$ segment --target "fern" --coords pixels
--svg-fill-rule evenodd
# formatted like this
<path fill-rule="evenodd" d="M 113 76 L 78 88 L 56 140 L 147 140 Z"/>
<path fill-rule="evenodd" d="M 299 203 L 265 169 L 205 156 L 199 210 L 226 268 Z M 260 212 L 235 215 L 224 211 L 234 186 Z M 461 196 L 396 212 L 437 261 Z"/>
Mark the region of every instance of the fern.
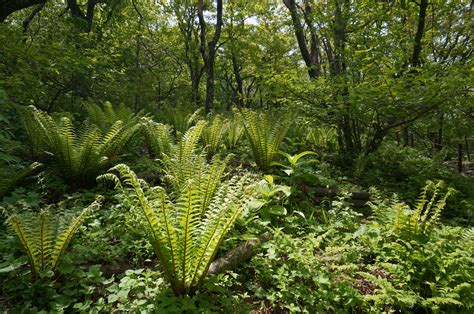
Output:
<path fill-rule="evenodd" d="M 395 231 L 400 237 L 410 239 L 418 235 L 429 236 L 439 221 L 441 213 L 445 206 L 448 198 L 454 193 L 454 189 L 450 188 L 445 189 L 443 181 L 436 182 L 428 181 L 425 187 L 421 190 L 420 195 L 415 204 L 414 209 L 410 209 L 406 204 L 393 202 L 372 205 L 375 217 L 379 223 Z"/>
<path fill-rule="evenodd" d="M 44 209 L 39 213 L 28 212 L 24 213 L 15 213 L 7 216 L 7 223 L 16 234 L 22 245 L 27 255 L 31 269 L 33 277 L 37 277 L 41 273 L 48 271 L 55 271 L 59 263 L 61 258 L 75 233 L 83 221 L 90 213 L 94 209 L 100 207 L 100 196 L 95 202 L 85 209 L 78 215 L 71 215 L 63 211 L 53 212 L 50 207 Z"/>
<path fill-rule="evenodd" d="M 229 122 L 227 134 L 224 140 L 225 140 L 225 144 L 228 149 L 235 149 L 238 144 L 240 141 L 245 131 L 243 124 L 239 116 L 234 116 L 233 118 L 229 120 Z"/>
<path fill-rule="evenodd" d="M 172 140 L 171 141 L 170 127 L 164 124 L 158 123 L 149 118 L 143 117 L 142 122 L 143 128 L 142 128 L 148 150 L 153 156 L 160 157 L 164 154 L 168 154 L 171 150 Z"/>
<path fill-rule="evenodd" d="M 235 221 L 250 201 L 250 197 L 247 191 L 250 182 L 248 177 L 235 177 L 220 184 L 213 198 L 209 201 L 202 189 L 203 184 L 197 179 L 203 177 L 199 166 L 194 173 L 197 178 L 189 180 L 182 190 L 170 196 L 160 187 L 151 188 L 143 181 L 138 178 L 126 165 L 120 164 L 111 169 L 111 173 L 101 176 L 100 179 L 115 181 L 116 187 L 123 190 L 123 185 L 132 189 L 133 193 L 141 208 L 151 230 L 151 237 L 153 246 L 173 291 L 176 295 L 187 294 L 193 294 L 202 282 L 213 259 L 225 236 Z"/>
<path fill-rule="evenodd" d="M 112 164 L 122 151 L 131 138 L 140 130 L 141 125 L 137 122 L 138 116 L 125 123 L 120 120 L 113 123 L 107 132 L 102 132 L 96 125 L 84 124 L 82 128 L 76 129 L 69 118 L 62 117 L 58 123 L 46 113 L 31 106 L 26 110 L 20 110 L 20 116 L 22 120 L 29 121 L 28 125 L 31 129 L 25 130 L 31 143 L 39 137 L 44 149 L 51 157 L 52 162 L 61 177 L 73 187 L 81 187 L 93 184 L 95 177 Z"/>
<path fill-rule="evenodd" d="M 115 122 L 119 120 L 126 123 L 133 119 L 134 117 L 133 111 L 123 104 L 121 104 L 115 108 L 110 102 L 106 101 L 102 107 L 94 103 L 89 103 L 85 105 L 85 109 L 88 115 L 88 119 L 90 123 L 95 125 L 99 127 L 102 131 L 107 131 Z"/>
<path fill-rule="evenodd" d="M 14 171 L 13 172 L 11 168 L 2 170 L 4 171 L 2 177 L 0 177 L 0 198 L 4 196 L 13 189 L 18 182 L 35 171 L 43 165 L 37 162 L 33 162 L 33 163 L 21 169 Z"/>
<path fill-rule="evenodd" d="M 275 118 L 271 119 L 269 115 L 248 110 L 241 110 L 242 119 L 243 117 L 245 131 L 250 144 L 254 159 L 258 167 L 263 171 L 267 171 L 278 154 L 281 143 L 287 132 L 289 127 L 289 123 L 281 118 Z"/>
<path fill-rule="evenodd" d="M 207 124 L 202 133 L 202 140 L 204 145 L 207 152 L 207 158 L 210 159 L 216 154 L 220 147 L 223 143 L 227 133 L 229 126 L 228 121 L 222 118 L 222 117 L 218 115 L 213 118 L 211 122 Z"/>
<path fill-rule="evenodd" d="M 173 107 L 167 106 L 163 108 L 163 115 L 164 121 L 172 126 L 174 131 L 174 135 L 177 136 L 184 133 L 200 119 L 200 115 L 203 109 L 199 108 L 193 112 L 189 112 L 186 108 L 182 107 Z"/>

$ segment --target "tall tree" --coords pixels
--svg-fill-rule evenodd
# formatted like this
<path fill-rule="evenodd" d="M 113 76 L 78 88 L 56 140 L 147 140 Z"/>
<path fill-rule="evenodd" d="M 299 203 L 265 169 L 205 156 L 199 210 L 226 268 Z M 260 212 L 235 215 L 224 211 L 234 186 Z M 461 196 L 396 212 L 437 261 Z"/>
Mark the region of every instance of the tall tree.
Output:
<path fill-rule="evenodd" d="M 214 68 L 218 43 L 220 37 L 223 24 L 223 0 L 217 0 L 216 9 L 216 24 L 214 28 L 214 33 L 211 39 L 207 42 L 207 25 L 204 16 L 205 5 L 204 4 L 204 0 L 199 0 L 198 5 L 198 15 L 200 27 L 200 35 L 201 53 L 207 78 L 206 83 L 206 99 L 205 108 L 206 112 L 210 112 L 213 107 L 215 91 L 214 72 Z"/>

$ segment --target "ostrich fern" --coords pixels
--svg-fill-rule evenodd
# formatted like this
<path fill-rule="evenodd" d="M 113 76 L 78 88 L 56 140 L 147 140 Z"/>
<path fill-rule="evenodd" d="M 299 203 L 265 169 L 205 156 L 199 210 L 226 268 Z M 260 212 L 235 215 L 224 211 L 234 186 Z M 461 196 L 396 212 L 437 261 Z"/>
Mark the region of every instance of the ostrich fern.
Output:
<path fill-rule="evenodd" d="M 164 124 L 158 123 L 149 118 L 145 117 L 141 119 L 143 128 L 142 128 L 145 139 L 146 144 L 148 148 L 150 154 L 154 156 L 159 157 L 170 152 L 172 143 L 170 131 L 170 127 Z"/>
<path fill-rule="evenodd" d="M 228 149 L 234 149 L 240 141 L 245 131 L 243 124 L 241 120 L 238 116 L 234 116 L 229 122 L 228 129 L 225 139 L 225 144 Z"/>
<path fill-rule="evenodd" d="M 241 113 L 244 123 L 245 131 L 250 144 L 254 159 L 258 167 L 263 171 L 267 171 L 277 155 L 281 144 L 289 128 L 289 123 L 282 118 L 271 118 L 268 114 L 260 113 L 244 109 Z"/>
<path fill-rule="evenodd" d="M 207 152 L 207 158 L 210 159 L 216 154 L 220 147 L 223 143 L 227 133 L 229 126 L 228 121 L 221 117 L 222 116 L 216 115 L 206 126 L 203 130 L 202 135 L 202 140 L 204 145 Z"/>
<path fill-rule="evenodd" d="M 85 109 L 88 115 L 88 119 L 90 123 L 95 125 L 99 127 L 102 131 L 108 130 L 116 121 L 120 120 L 125 123 L 128 122 L 134 118 L 133 112 L 129 108 L 122 104 L 116 107 L 113 106 L 110 102 L 106 101 L 102 107 L 94 103 L 90 103 L 85 106 Z M 141 114 L 138 114 L 139 117 Z"/>
<path fill-rule="evenodd" d="M 447 198 L 455 192 L 452 188 L 445 188 L 443 181 L 436 182 L 428 181 L 425 187 L 421 190 L 420 195 L 413 209 L 402 203 L 393 203 L 388 204 L 372 205 L 374 215 L 379 223 L 393 230 L 399 237 L 410 239 L 414 236 L 429 236 L 432 231 L 440 219 L 441 212 L 446 205 Z"/>
<path fill-rule="evenodd" d="M 7 223 L 11 229 L 15 232 L 23 247 L 27 255 L 31 269 L 33 277 L 37 277 L 40 273 L 47 271 L 55 271 L 65 251 L 73 236 L 83 221 L 93 209 L 100 206 L 100 197 L 95 202 L 85 209 L 78 215 L 75 215 L 62 211 L 53 212 L 49 207 L 43 210 L 39 213 L 28 212 L 19 214 L 19 213 L 8 215 Z"/>
<path fill-rule="evenodd" d="M 231 157 L 231 154 L 222 160 L 216 156 L 208 163 L 203 153 L 196 153 L 198 141 L 206 125 L 205 121 L 199 121 L 196 126 L 189 129 L 182 137 L 176 146 L 174 146 L 169 154 L 163 156 L 162 161 L 164 170 L 175 191 L 179 193 L 192 181 L 199 191 L 202 198 L 201 207 L 202 213 L 209 205 L 217 190 L 218 186 L 225 175 L 225 169 Z"/>
<path fill-rule="evenodd" d="M 220 184 L 212 200 L 206 203 L 199 181 L 191 178 L 179 193 L 170 196 L 160 187 L 149 188 L 144 181 L 139 179 L 126 165 L 120 164 L 111 169 L 111 173 L 101 176 L 100 179 L 112 180 L 118 188 L 123 190 L 123 185 L 131 189 L 141 208 L 151 230 L 151 240 L 156 253 L 173 291 L 176 295 L 187 294 L 193 294 L 205 278 L 207 271 L 225 236 L 241 213 L 246 207 L 250 200 L 248 190 L 250 181 L 248 177 L 234 177 Z M 202 173 L 198 170 L 194 172 L 197 177 Z"/>
<path fill-rule="evenodd" d="M 50 156 L 60 176 L 73 187 L 81 187 L 93 184 L 96 176 L 105 169 L 117 158 L 133 135 L 139 131 L 140 125 L 135 118 L 126 123 L 119 120 L 114 122 L 107 132 L 101 132 L 97 126 L 86 124 L 80 128 L 76 129 L 70 119 L 63 117 L 58 123 L 46 113 L 33 107 L 20 110 L 20 116 L 23 121 L 28 122 L 23 124 L 28 128 L 24 129 L 31 144 L 41 142 L 44 149 Z"/>
<path fill-rule="evenodd" d="M 21 169 L 17 169 L 13 170 L 10 168 L 0 168 L 0 169 L 4 175 L 0 179 L 0 198 L 4 196 L 13 189 L 18 182 L 42 166 L 43 165 L 37 162 L 33 162 L 33 163 Z"/>

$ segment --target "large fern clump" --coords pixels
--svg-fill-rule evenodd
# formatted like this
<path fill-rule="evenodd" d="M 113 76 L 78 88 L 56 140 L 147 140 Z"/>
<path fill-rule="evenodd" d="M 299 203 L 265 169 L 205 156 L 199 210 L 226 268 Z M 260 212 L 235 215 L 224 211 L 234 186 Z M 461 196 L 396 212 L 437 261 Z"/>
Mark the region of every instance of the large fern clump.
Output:
<path fill-rule="evenodd" d="M 245 131 L 244 126 L 242 120 L 239 115 L 234 115 L 229 121 L 227 133 L 225 139 L 224 138 L 225 144 L 227 149 L 235 149 L 242 138 L 244 134 Z"/>
<path fill-rule="evenodd" d="M 289 128 L 289 124 L 287 120 L 282 117 L 271 117 L 269 114 L 261 113 L 245 109 L 241 111 L 245 130 L 251 148 L 254 159 L 258 167 L 263 171 L 267 171 L 278 154 L 280 146 Z"/>
<path fill-rule="evenodd" d="M 54 165 L 57 172 L 67 183 L 74 187 L 83 187 L 93 184 L 96 176 L 109 167 L 121 153 L 133 135 L 139 131 L 141 126 L 135 118 L 125 123 L 120 120 L 116 121 L 106 132 L 102 132 L 96 125 L 87 123 L 77 129 L 69 118 L 63 117 L 58 121 L 46 113 L 31 106 L 20 110 L 20 114 L 30 145 L 34 146 L 35 155 L 42 151 L 46 154 Z M 43 158 L 39 154 L 34 158 Z"/>
<path fill-rule="evenodd" d="M 89 122 L 99 127 L 103 131 L 107 131 L 115 122 L 119 121 L 126 123 L 135 118 L 136 116 L 131 109 L 123 104 L 121 104 L 115 107 L 107 100 L 102 107 L 94 103 L 89 103 L 85 105 L 85 110 L 87 113 Z M 141 113 L 138 114 L 141 115 Z"/>
<path fill-rule="evenodd" d="M 229 128 L 229 122 L 221 116 L 217 115 L 213 117 L 203 130 L 202 135 L 202 141 L 205 147 L 207 153 L 207 157 L 210 159 L 216 154 L 223 143 Z"/>
<path fill-rule="evenodd" d="M 126 187 L 131 188 L 136 200 L 141 208 L 151 230 L 153 246 L 175 294 L 193 294 L 202 282 L 221 243 L 235 221 L 251 201 L 253 193 L 250 176 L 237 176 L 227 179 L 225 169 L 230 157 L 222 160 L 216 156 L 208 163 L 204 152 L 198 152 L 198 143 L 206 123 L 200 120 L 194 127 L 190 128 L 172 148 L 169 154 L 163 154 L 162 165 L 172 188 L 168 191 L 161 187 L 149 187 L 145 181 L 141 180 L 125 165 L 118 165 L 111 169 L 111 173 L 101 176 L 101 179 L 111 180 L 122 190 Z"/>
<path fill-rule="evenodd" d="M 420 195 L 413 209 L 402 203 L 382 204 L 376 205 L 372 204 L 372 208 L 377 222 L 392 230 L 399 236 L 403 238 L 410 239 L 421 236 L 429 236 L 438 223 L 443 209 L 449 196 L 453 194 L 455 190 L 451 188 L 445 188 L 445 183 L 441 181 L 436 182 L 428 181 L 425 187 L 421 190 Z"/>
<path fill-rule="evenodd" d="M 202 190 L 203 185 L 198 177 L 189 180 L 181 191 L 169 194 L 162 187 L 150 187 L 125 165 L 121 164 L 111 169 L 111 173 L 101 176 L 102 179 L 108 179 L 114 181 L 117 188 L 123 189 L 124 185 L 132 190 L 134 195 L 142 210 L 151 231 L 151 238 L 153 246 L 173 291 L 176 295 L 187 294 L 193 294 L 202 282 L 217 251 L 225 236 L 251 199 L 249 191 L 250 180 L 248 176 L 236 177 L 220 183 L 212 198 L 207 198 L 207 190 Z M 199 170 L 194 173 L 199 176 Z"/>
<path fill-rule="evenodd" d="M 141 121 L 143 128 L 142 127 L 143 133 L 148 150 L 151 155 L 155 157 L 162 157 L 162 155 L 170 153 L 172 145 L 171 130 L 170 126 L 166 125 L 167 124 L 158 123 L 147 117 L 143 117 Z"/>
<path fill-rule="evenodd" d="M 55 271 L 73 236 L 83 221 L 90 213 L 94 209 L 100 207 L 100 197 L 97 200 L 78 214 L 60 209 L 53 210 L 51 206 L 44 209 L 39 213 L 29 211 L 27 212 L 9 214 L 6 222 L 9 226 L 16 234 L 26 252 L 31 269 L 33 278 L 40 274 L 49 271 Z"/>
<path fill-rule="evenodd" d="M 175 137 L 176 136 L 184 134 L 187 130 L 199 121 L 201 116 L 202 108 L 199 108 L 192 112 L 190 109 L 183 106 L 172 107 L 170 106 L 166 106 L 162 108 L 162 111 L 159 117 L 163 119 L 164 122 L 172 126 Z"/>

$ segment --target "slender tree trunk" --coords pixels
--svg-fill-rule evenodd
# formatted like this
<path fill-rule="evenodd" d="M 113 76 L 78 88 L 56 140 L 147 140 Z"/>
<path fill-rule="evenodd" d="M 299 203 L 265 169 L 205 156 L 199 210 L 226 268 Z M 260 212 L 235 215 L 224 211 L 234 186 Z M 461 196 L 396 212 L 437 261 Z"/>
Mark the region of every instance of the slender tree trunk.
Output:
<path fill-rule="evenodd" d="M 467 135 L 465 133 L 464 138 L 465 149 L 467 156 L 467 161 L 471 162 L 470 153 L 468 139 Z"/>
<path fill-rule="evenodd" d="M 417 67 L 421 65 L 421 59 L 420 57 L 422 49 L 422 40 L 424 33 L 425 27 L 426 13 L 428 5 L 428 0 L 420 0 L 419 7 L 419 14 L 418 19 L 417 30 L 414 41 L 413 51 L 411 59 L 411 64 L 413 67 Z"/>
<path fill-rule="evenodd" d="M 463 146 L 460 142 L 457 147 L 458 155 L 458 161 L 457 165 L 458 171 L 460 174 L 463 170 Z"/>
<path fill-rule="evenodd" d="M 243 81 L 240 72 L 241 69 L 238 63 L 237 58 L 233 52 L 232 55 L 232 60 L 233 70 L 237 86 L 237 89 L 236 102 L 239 109 L 243 108 L 245 102 L 244 101 L 244 94 Z"/>
<path fill-rule="evenodd" d="M 305 22 L 310 31 L 310 48 L 308 48 L 308 44 L 300 16 L 298 13 L 296 2 L 295 0 L 283 0 L 285 6 L 286 6 L 290 13 L 293 25 L 293 28 L 302 57 L 308 69 L 308 74 L 311 79 L 318 77 L 321 73 L 319 55 L 319 39 L 316 33 L 314 24 L 312 20 L 312 8 L 309 1 L 305 0 L 303 12 Z"/>
<path fill-rule="evenodd" d="M 206 113 L 209 113 L 213 107 L 215 90 L 214 77 L 214 66 L 217 49 L 217 43 L 220 38 L 223 22 L 222 14 L 223 14 L 223 0 L 217 0 L 217 18 L 214 35 L 211 40 L 207 43 L 207 29 L 206 22 L 204 18 L 204 0 L 199 0 L 198 5 L 198 16 L 200 28 L 201 53 L 207 77 L 206 84 L 206 98 L 205 109 Z"/>

